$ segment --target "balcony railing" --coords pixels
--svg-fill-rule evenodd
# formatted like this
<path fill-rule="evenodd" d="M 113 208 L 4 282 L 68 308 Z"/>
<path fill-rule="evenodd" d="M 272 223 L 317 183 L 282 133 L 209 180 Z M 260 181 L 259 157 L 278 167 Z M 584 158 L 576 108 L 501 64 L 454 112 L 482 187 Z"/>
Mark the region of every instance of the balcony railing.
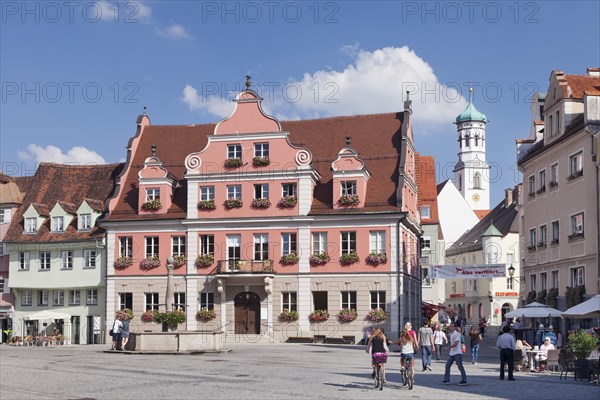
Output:
<path fill-rule="evenodd" d="M 217 263 L 217 273 L 224 274 L 274 274 L 273 260 L 219 260 Z"/>

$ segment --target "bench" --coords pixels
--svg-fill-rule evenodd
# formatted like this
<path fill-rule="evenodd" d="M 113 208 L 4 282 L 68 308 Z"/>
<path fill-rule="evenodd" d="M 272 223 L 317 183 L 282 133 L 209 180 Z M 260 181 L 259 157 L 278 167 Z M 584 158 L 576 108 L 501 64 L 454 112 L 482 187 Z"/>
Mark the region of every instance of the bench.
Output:
<path fill-rule="evenodd" d="M 312 337 L 288 337 L 288 340 L 287 338 L 286 343 L 314 343 L 314 338 Z"/>

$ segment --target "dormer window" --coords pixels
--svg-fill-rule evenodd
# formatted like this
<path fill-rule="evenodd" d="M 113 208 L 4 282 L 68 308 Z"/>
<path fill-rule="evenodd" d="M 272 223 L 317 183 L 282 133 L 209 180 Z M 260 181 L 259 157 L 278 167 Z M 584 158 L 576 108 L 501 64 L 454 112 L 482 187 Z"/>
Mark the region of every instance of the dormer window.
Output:
<path fill-rule="evenodd" d="M 37 230 L 37 218 L 35 217 L 25 218 L 25 232 L 28 233 L 35 233 Z"/>
<path fill-rule="evenodd" d="M 79 217 L 79 229 L 82 230 L 87 230 L 91 229 L 91 214 L 87 213 L 85 214 L 81 214 Z"/>
<path fill-rule="evenodd" d="M 61 216 L 57 217 L 52 217 L 52 223 L 51 230 L 54 232 L 63 232 L 64 230 L 64 218 Z"/>
<path fill-rule="evenodd" d="M 341 195 L 344 196 L 353 196 L 357 194 L 357 192 L 356 181 L 342 181 L 341 184 Z"/>
<path fill-rule="evenodd" d="M 228 158 L 231 159 L 241 159 L 242 157 L 242 147 L 239 143 L 235 145 L 228 145 Z"/>
<path fill-rule="evenodd" d="M 431 218 L 431 209 L 429 205 L 425 206 L 422 206 L 421 209 L 421 217 L 424 218 Z"/>
<path fill-rule="evenodd" d="M 294 183 L 289 183 L 287 184 L 282 184 L 282 193 L 283 197 L 292 196 L 296 196 L 297 192 L 297 185 Z"/>
<path fill-rule="evenodd" d="M 148 188 L 150 189 L 146 189 L 146 199 L 147 203 L 149 201 L 160 200 L 160 189 L 158 188 Z"/>

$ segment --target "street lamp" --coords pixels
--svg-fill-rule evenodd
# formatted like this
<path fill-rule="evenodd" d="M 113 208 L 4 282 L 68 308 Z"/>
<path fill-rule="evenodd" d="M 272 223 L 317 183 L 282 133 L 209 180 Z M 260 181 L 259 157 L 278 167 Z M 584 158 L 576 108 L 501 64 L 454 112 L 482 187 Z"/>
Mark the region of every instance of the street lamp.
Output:
<path fill-rule="evenodd" d="M 509 278 L 510 276 L 511 280 L 516 279 L 520 282 L 518 283 L 525 283 L 525 277 L 523 276 L 514 276 L 515 270 L 515 269 L 512 264 L 511 264 L 509 268 L 508 267 Z"/>

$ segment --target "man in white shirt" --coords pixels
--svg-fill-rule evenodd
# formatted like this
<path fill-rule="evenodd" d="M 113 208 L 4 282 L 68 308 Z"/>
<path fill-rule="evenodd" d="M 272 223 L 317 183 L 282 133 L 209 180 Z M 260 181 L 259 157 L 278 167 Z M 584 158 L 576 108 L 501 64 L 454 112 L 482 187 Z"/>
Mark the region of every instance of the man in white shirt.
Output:
<path fill-rule="evenodd" d="M 516 348 L 516 343 L 514 337 L 509 333 L 510 329 L 509 326 L 504 326 L 502 334 L 498 337 L 496 346 L 500 349 L 500 380 L 504 380 L 504 375 L 505 365 L 508 364 L 508 381 L 514 381 L 513 375 L 514 367 L 514 352 Z"/>
<path fill-rule="evenodd" d="M 461 380 L 458 385 L 467 385 L 467 378 L 465 370 L 462 363 L 462 345 L 461 334 L 456 330 L 456 326 L 452 323 L 449 327 L 451 333 L 450 338 L 450 346 L 448 347 L 449 355 L 445 365 L 445 371 L 444 380 L 441 382 L 444 384 L 450 384 L 450 368 L 455 361 L 461 374 Z"/>

